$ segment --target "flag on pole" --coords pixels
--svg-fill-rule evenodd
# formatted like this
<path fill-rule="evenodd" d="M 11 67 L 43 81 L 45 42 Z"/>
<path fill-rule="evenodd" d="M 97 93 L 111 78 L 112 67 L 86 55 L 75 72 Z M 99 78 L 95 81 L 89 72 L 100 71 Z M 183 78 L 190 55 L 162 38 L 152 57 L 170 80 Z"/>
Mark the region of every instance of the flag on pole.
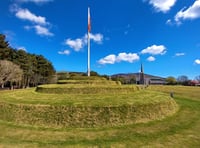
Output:
<path fill-rule="evenodd" d="M 90 13 L 90 8 L 88 6 L 88 32 L 91 32 L 91 26 Z"/>
<path fill-rule="evenodd" d="M 90 77 L 90 35 L 91 27 L 90 14 L 90 9 L 88 6 L 88 77 Z"/>

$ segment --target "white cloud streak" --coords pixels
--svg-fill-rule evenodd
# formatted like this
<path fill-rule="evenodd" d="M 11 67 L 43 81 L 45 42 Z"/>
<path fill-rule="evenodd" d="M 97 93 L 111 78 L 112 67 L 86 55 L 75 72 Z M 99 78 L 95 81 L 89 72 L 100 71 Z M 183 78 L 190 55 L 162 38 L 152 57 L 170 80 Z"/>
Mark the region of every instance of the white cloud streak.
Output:
<path fill-rule="evenodd" d="M 86 46 L 88 41 L 87 38 L 88 40 L 88 36 L 86 33 L 82 38 L 78 38 L 73 40 L 70 38 L 69 38 L 65 40 L 65 44 L 69 46 L 69 47 L 73 49 L 77 52 L 79 51 Z M 90 36 L 91 41 L 95 41 L 94 42 L 99 44 L 102 43 L 103 39 L 103 35 L 99 33 L 97 34 L 93 34 L 91 33 L 89 34 Z"/>
<path fill-rule="evenodd" d="M 65 55 L 69 55 L 70 53 L 70 51 L 69 50 L 65 50 L 63 51 L 59 51 L 58 54 Z"/>
<path fill-rule="evenodd" d="M 36 31 L 36 32 L 38 35 L 47 36 L 54 36 L 54 34 L 49 31 L 49 29 L 39 25 L 35 25 L 34 27 Z"/>
<path fill-rule="evenodd" d="M 169 18 L 166 22 L 167 25 L 173 25 L 171 18 L 170 20 Z"/>
<path fill-rule="evenodd" d="M 156 60 L 155 57 L 151 56 L 147 58 L 147 61 L 152 62 Z"/>
<path fill-rule="evenodd" d="M 151 46 L 146 48 L 141 51 L 142 54 L 146 54 L 157 55 L 164 55 L 166 52 L 166 47 L 163 45 L 153 45 Z"/>
<path fill-rule="evenodd" d="M 196 59 L 195 61 L 195 65 L 196 64 L 200 65 L 200 59 Z"/>
<path fill-rule="evenodd" d="M 175 5 L 176 1 L 177 0 L 149 0 L 149 4 L 151 4 L 154 8 L 156 11 L 165 13 L 169 11 L 171 8 L 172 7 Z"/>
<path fill-rule="evenodd" d="M 108 64 L 115 64 L 117 61 L 118 63 L 123 61 L 126 62 L 132 63 L 140 59 L 140 57 L 135 53 L 120 53 L 117 55 L 111 54 L 99 60 L 98 63 L 103 65 Z"/>
<path fill-rule="evenodd" d="M 41 36 L 54 36 L 54 34 L 50 32 L 48 28 L 38 25 L 33 25 L 35 26 L 24 26 L 24 29 L 29 30 L 34 29 L 36 33 L 37 34 Z"/>
<path fill-rule="evenodd" d="M 184 53 L 176 53 L 175 55 L 176 57 L 183 56 L 186 54 Z"/>
<path fill-rule="evenodd" d="M 27 9 L 21 9 L 21 8 L 15 13 L 17 14 L 15 14 L 17 18 L 24 20 L 27 20 L 34 23 L 43 25 L 47 25 L 48 23 L 47 21 L 46 23 L 46 18 L 41 16 L 37 16 L 31 12 Z"/>
<path fill-rule="evenodd" d="M 38 16 L 33 13 L 27 9 L 23 9 L 18 6 L 18 5 L 15 4 L 11 6 L 10 9 L 11 12 L 14 12 L 16 17 L 22 20 L 25 20 L 30 22 L 34 24 L 35 25 L 28 25 L 24 26 L 24 29 L 29 30 L 34 29 L 36 33 L 37 34 L 41 36 L 54 36 L 54 34 L 49 31 L 49 26 L 51 25 L 50 23 L 46 21 L 46 18 L 42 16 Z"/>
<path fill-rule="evenodd" d="M 188 8 L 189 9 L 184 8 L 179 11 L 175 16 L 174 19 L 177 24 L 181 24 L 181 21 L 184 20 L 188 20 L 188 19 L 192 20 L 200 17 L 200 0 L 196 0 L 193 4 L 193 5 Z"/>
<path fill-rule="evenodd" d="M 54 1 L 52 0 L 17 0 L 17 2 L 25 3 L 32 2 L 38 4 L 50 2 Z"/>

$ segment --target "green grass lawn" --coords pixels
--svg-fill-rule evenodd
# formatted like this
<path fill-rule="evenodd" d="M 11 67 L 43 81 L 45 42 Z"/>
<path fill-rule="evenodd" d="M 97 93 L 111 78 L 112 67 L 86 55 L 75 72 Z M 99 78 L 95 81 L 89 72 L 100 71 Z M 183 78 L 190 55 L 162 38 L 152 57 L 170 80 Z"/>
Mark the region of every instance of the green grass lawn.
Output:
<path fill-rule="evenodd" d="M 174 93 L 175 100 L 179 106 L 179 111 L 175 114 L 162 120 L 159 120 L 146 123 L 132 124 L 120 126 L 108 127 L 84 128 L 47 128 L 38 126 L 22 125 L 15 124 L 11 122 L 0 121 L 0 147 L 45 147 L 153 147 L 151 148 L 160 147 L 174 147 L 176 148 L 189 147 L 193 148 L 200 147 L 200 87 L 162 86 L 152 86 L 147 89 L 161 91 L 169 95 L 169 92 L 173 91 Z M 7 102 L 31 104 L 45 104 L 54 100 L 58 105 L 64 102 L 65 104 L 65 95 L 62 96 L 58 102 L 55 94 L 48 95 L 46 94 L 41 94 L 42 99 L 38 100 L 32 99 L 39 94 L 30 89 L 28 94 L 19 91 L 23 96 L 15 98 L 15 93 L 0 92 L 0 98 Z M 25 95 L 30 99 L 23 99 Z M 121 103 L 119 98 L 117 105 Z M 146 100 L 139 98 L 145 103 Z M 86 105 L 88 101 L 82 103 Z M 134 98 L 138 98 L 137 94 Z"/>
<path fill-rule="evenodd" d="M 116 90 L 115 92 L 117 95 L 112 94 L 114 93 L 108 94 L 59 94 L 39 93 L 34 90 L 36 89 L 28 89 L 24 90 L 6 91 L 1 91 L 0 100 L 2 102 L 6 102 L 14 104 L 25 104 L 46 105 L 60 105 L 81 106 L 116 106 L 136 104 L 145 104 L 154 103 L 162 101 L 169 99 L 169 95 L 165 95 L 165 94 L 161 92 L 147 91 L 148 90 L 142 91 L 144 90 L 134 92 L 124 93 L 119 94 Z"/>

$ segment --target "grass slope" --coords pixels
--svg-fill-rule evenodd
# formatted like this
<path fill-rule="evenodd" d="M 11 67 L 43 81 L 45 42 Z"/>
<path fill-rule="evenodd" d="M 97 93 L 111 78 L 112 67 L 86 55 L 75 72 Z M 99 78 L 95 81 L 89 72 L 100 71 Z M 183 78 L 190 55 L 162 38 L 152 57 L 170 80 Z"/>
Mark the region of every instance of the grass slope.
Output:
<path fill-rule="evenodd" d="M 112 127 L 108 127 L 100 128 L 102 127 L 92 128 L 47 128 L 34 126 L 23 125 L 19 125 L 7 122 L 0 121 L 0 147 L 44 147 L 148 147 L 152 148 L 157 147 L 174 147 L 179 148 L 186 147 L 200 147 L 200 93 L 199 88 L 183 87 L 162 87 L 162 90 L 159 85 L 159 87 L 153 87 L 150 89 L 167 92 L 173 90 L 175 94 L 175 99 L 180 107 L 179 111 L 174 115 L 170 117 L 158 121 L 154 121 L 147 123 L 133 124 L 121 126 Z M 178 93 L 180 89 L 184 90 L 183 95 Z M 29 103 L 29 101 L 23 100 L 20 102 Z M 0 97 L 4 96 L 1 91 Z M 20 100 L 18 97 L 15 101 Z M 7 100 L 7 101 L 11 101 L 11 98 Z M 46 102 L 45 98 L 43 102 Z M 30 102 L 34 102 L 32 99 Z"/>
<path fill-rule="evenodd" d="M 96 95 L 92 94 L 79 95 L 73 94 L 45 94 L 37 93 L 30 89 L 31 90 L 21 90 L 13 92 L 2 92 L 3 96 L 0 101 L 0 119 L 6 121 L 13 122 L 21 124 L 28 124 L 40 126 L 57 127 L 87 127 L 108 126 L 112 126 L 136 123 L 141 122 L 145 122 L 157 119 L 161 119 L 174 113 L 177 111 L 177 106 L 174 100 L 172 100 L 169 96 L 162 93 L 148 91 L 144 91 L 146 90 L 134 92 L 127 94 L 119 94 L 115 95 L 111 94 L 107 94 L 103 95 L 99 94 Z M 22 98 L 22 94 L 24 95 Z"/>
<path fill-rule="evenodd" d="M 87 84 L 51 84 L 49 85 L 41 85 L 36 88 L 36 91 L 41 93 L 56 94 L 92 94 L 101 94 L 99 95 L 112 94 L 114 95 L 119 94 L 129 94 L 140 89 L 140 87 L 133 85 L 122 86 L 118 85 L 99 85 L 93 84 L 95 85 Z"/>

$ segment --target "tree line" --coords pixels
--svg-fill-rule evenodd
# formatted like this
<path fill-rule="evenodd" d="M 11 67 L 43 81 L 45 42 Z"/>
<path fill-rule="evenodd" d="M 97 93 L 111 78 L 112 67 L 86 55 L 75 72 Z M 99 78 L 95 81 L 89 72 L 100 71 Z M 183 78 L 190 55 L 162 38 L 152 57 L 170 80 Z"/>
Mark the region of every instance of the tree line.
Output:
<path fill-rule="evenodd" d="M 179 76 L 177 77 L 179 78 L 176 78 L 172 76 L 167 77 L 166 80 L 167 84 L 170 85 L 180 85 L 191 86 L 200 85 L 200 75 L 195 77 L 195 79 L 194 80 L 190 80 L 187 76 L 183 75 Z"/>
<path fill-rule="evenodd" d="M 36 85 L 40 84 L 53 83 L 51 82 L 55 80 L 55 75 L 56 73 L 53 66 L 51 62 L 47 60 L 44 56 L 40 55 L 32 54 L 25 52 L 27 51 L 21 50 L 13 49 L 6 40 L 6 36 L 2 34 L 0 34 L 0 85 L 1 87 L 8 86 L 12 87 L 15 86 L 20 88 L 24 88 L 34 86 L 38 86 Z"/>

